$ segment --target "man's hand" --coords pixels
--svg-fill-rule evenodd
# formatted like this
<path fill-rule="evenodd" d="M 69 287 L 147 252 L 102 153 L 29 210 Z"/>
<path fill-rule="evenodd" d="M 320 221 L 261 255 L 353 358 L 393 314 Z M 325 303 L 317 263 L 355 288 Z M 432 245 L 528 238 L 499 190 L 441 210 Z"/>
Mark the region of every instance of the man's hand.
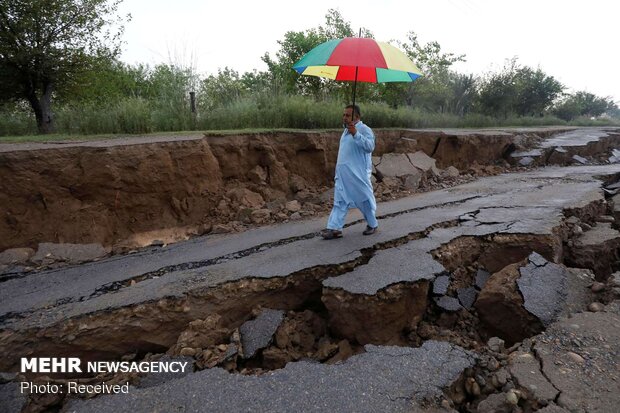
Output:
<path fill-rule="evenodd" d="M 347 128 L 350 134 L 353 136 L 357 133 L 357 130 L 353 122 L 350 122 L 347 124 Z"/>

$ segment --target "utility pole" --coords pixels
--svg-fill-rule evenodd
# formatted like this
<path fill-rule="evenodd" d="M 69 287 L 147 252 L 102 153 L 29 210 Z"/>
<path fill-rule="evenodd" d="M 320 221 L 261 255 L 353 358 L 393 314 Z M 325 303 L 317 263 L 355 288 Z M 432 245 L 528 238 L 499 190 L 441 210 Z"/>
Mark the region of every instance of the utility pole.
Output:
<path fill-rule="evenodd" d="M 190 96 L 190 106 L 192 114 L 195 114 L 196 112 L 195 97 L 195 93 L 196 92 L 193 91 L 189 92 Z"/>

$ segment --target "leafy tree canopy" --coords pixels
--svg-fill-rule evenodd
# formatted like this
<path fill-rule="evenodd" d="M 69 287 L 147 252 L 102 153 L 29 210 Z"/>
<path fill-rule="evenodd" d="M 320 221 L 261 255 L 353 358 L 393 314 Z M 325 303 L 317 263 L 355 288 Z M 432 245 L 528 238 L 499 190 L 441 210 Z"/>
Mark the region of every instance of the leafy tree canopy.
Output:
<path fill-rule="evenodd" d="M 480 82 L 477 104 L 479 112 L 492 116 L 501 116 L 505 118 L 510 115 L 527 116 L 541 116 L 563 92 L 564 86 L 552 76 L 547 75 L 539 68 L 535 70 L 529 67 L 519 66 L 516 57 L 506 62 L 502 70 L 488 74 Z"/>
<path fill-rule="evenodd" d="M 122 20 L 115 15 L 120 0 L 0 0 L 0 100 L 26 99 L 30 104 L 35 114 L 40 132 L 49 132 L 54 128 L 51 107 L 52 95 L 54 91 L 61 93 L 64 89 L 72 87 L 82 73 L 101 59 L 109 59 L 119 54 Z M 114 26 L 120 28 L 114 33 L 108 28 Z"/>
<path fill-rule="evenodd" d="M 606 113 L 610 116 L 615 117 L 618 115 L 618 107 L 611 97 L 601 97 L 585 91 L 579 91 L 575 93 L 566 95 L 553 109 L 553 113 L 561 119 L 568 121 L 580 116 L 591 117 L 598 117 Z"/>

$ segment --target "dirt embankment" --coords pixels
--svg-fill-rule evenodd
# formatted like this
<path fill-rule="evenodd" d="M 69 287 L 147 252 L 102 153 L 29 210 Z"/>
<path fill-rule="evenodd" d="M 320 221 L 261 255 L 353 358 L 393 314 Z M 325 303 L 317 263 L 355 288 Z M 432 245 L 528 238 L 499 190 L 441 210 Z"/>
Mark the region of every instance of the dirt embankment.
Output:
<path fill-rule="evenodd" d="M 209 232 L 215 224 L 243 219 L 243 208 L 270 210 L 275 214 L 272 202 L 283 203 L 327 191 L 331 185 L 338 150 L 339 132 L 306 133 L 278 132 L 231 136 L 212 135 L 199 139 L 134 144 L 130 141 L 112 141 L 108 144 L 80 144 L 27 149 L 14 145 L 0 145 L 0 250 L 19 247 L 36 248 L 39 242 L 70 243 L 99 243 L 107 247 L 131 247 L 170 231 L 179 236 Z M 524 133 L 491 131 L 466 133 L 462 132 L 395 130 L 377 131 L 376 157 L 390 152 L 403 153 L 422 151 L 436 159 L 440 169 L 452 165 L 462 170 L 475 161 L 481 165 L 500 162 L 516 136 L 535 141 L 555 131 L 546 129 Z M 253 223 L 261 223 L 261 213 L 250 216 Z M 315 203 L 330 203 L 316 197 Z"/>

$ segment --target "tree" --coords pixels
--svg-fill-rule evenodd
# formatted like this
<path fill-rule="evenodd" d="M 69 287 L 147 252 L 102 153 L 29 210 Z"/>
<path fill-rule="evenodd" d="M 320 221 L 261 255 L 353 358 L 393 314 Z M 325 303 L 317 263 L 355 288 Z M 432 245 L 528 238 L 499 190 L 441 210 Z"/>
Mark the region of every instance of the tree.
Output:
<path fill-rule="evenodd" d="M 229 105 L 240 98 L 245 94 L 245 86 L 238 72 L 225 66 L 225 69 L 219 69 L 217 75 L 210 75 L 201 82 L 199 93 L 199 105 L 202 111 L 208 111 L 218 107 Z"/>
<path fill-rule="evenodd" d="M 510 59 L 504 66 L 501 71 L 487 74 L 481 81 L 477 101 L 477 110 L 483 114 L 496 117 L 501 116 L 507 118 L 514 110 L 517 92 L 517 88 L 515 82 L 515 73 L 518 67 L 516 59 Z"/>
<path fill-rule="evenodd" d="M 528 67 L 517 68 L 514 78 L 517 93 L 514 111 L 520 116 L 541 116 L 564 90 L 564 86 L 552 76 L 548 76 L 540 69 L 534 70 Z"/>
<path fill-rule="evenodd" d="M 120 50 L 120 36 L 122 28 L 113 34 L 108 28 L 112 23 L 121 28 L 122 20 L 115 15 L 120 0 L 0 0 L 0 101 L 24 99 L 28 101 L 35 115 L 39 133 L 50 133 L 53 129 L 53 119 L 51 106 L 54 93 L 71 86 L 80 78 L 80 74 L 87 70 L 99 61 L 116 57 Z"/>
<path fill-rule="evenodd" d="M 416 32 L 410 31 L 407 35 L 407 42 L 398 42 L 398 44 L 407 55 L 421 70 L 425 77 L 429 78 L 447 70 L 453 64 L 457 62 L 465 62 L 465 54 L 457 55 L 453 53 L 445 53 L 441 51 L 441 47 L 438 42 L 434 41 L 424 44 L 422 44 L 418 41 Z"/>
<path fill-rule="evenodd" d="M 579 91 L 574 94 L 568 95 L 553 108 L 553 113 L 560 118 L 564 120 L 569 121 L 579 116 L 594 117 L 599 117 L 605 113 L 609 113 L 611 117 L 618 109 L 615 103 L 611 97 L 600 97 L 588 92 L 583 91 Z"/>
<path fill-rule="evenodd" d="M 115 59 L 100 59 L 88 69 L 76 75 L 75 80 L 58 91 L 54 95 L 55 101 L 60 104 L 69 103 L 81 103 L 88 102 L 100 104 L 104 104 L 126 98 L 140 97 L 145 98 L 152 97 L 152 86 L 149 78 L 151 70 L 148 66 L 140 64 L 134 66 L 126 64 Z"/>
<path fill-rule="evenodd" d="M 580 91 L 575 93 L 574 98 L 578 106 L 581 108 L 579 115 L 591 117 L 598 117 L 614 107 L 615 103 L 611 97 L 601 97 L 585 91 Z"/>
<path fill-rule="evenodd" d="M 391 89 L 390 97 L 401 96 L 394 102 L 389 102 L 394 107 L 404 103 L 409 106 L 419 106 L 431 111 L 444 112 L 448 110 L 449 103 L 454 97 L 454 87 L 453 82 L 455 74 L 450 71 L 450 67 L 456 62 L 465 61 L 465 55 L 459 55 L 443 52 L 439 43 L 434 41 L 424 44 L 420 43 L 415 32 L 411 31 L 407 34 L 407 42 L 396 42 L 405 53 L 422 71 L 423 76 L 412 83 L 408 84 L 387 85 L 387 89 Z"/>
<path fill-rule="evenodd" d="M 476 80 L 473 75 L 462 74 L 452 71 L 449 72 L 448 84 L 451 92 L 450 95 L 450 99 L 446 103 L 446 108 L 449 113 L 455 114 L 461 116 L 471 111 L 477 91 Z"/>
<path fill-rule="evenodd" d="M 581 108 L 574 98 L 573 96 L 569 95 L 568 97 L 557 103 L 552 110 L 552 113 L 557 117 L 561 119 L 566 121 L 570 121 L 579 116 L 581 111 Z"/>
<path fill-rule="evenodd" d="M 306 32 L 296 32 L 290 31 L 285 33 L 283 40 L 279 40 L 280 49 L 273 60 L 267 52 L 261 59 L 266 63 L 269 72 L 272 76 L 272 80 L 275 84 L 283 92 L 292 94 L 296 93 L 316 95 L 321 88 L 322 80 L 318 78 L 308 77 L 300 77 L 293 69 L 293 64 L 299 60 L 306 53 L 316 46 L 323 42 L 323 38 L 318 35 L 315 30 L 309 30 Z"/>
<path fill-rule="evenodd" d="M 553 77 L 547 75 L 540 69 L 535 70 L 529 67 L 522 67 L 517 62 L 517 58 L 508 60 L 501 71 L 489 74 L 483 79 L 479 88 L 478 101 L 478 108 L 481 113 L 492 116 L 502 116 L 506 119 L 509 115 L 526 116 L 542 116 L 556 99 L 564 91 L 564 86 Z"/>
<path fill-rule="evenodd" d="M 611 118 L 615 119 L 620 120 L 620 109 L 617 104 L 614 103 L 612 107 L 607 111 L 607 113 Z"/>
<path fill-rule="evenodd" d="M 344 20 L 339 11 L 335 9 L 329 9 L 325 17 L 325 24 L 305 31 L 292 31 L 286 32 L 283 40 L 278 41 L 280 48 L 274 59 L 267 53 L 261 59 L 267 64 L 269 72 L 275 85 L 283 92 L 291 94 L 299 94 L 320 98 L 328 96 L 339 95 L 344 99 L 350 94 L 351 86 L 341 82 L 337 82 L 313 76 L 301 76 L 293 70 L 293 64 L 299 60 L 308 52 L 320 44 L 329 40 L 355 36 L 350 23 Z M 373 33 L 366 29 L 362 29 L 362 37 L 373 38 Z M 358 95 L 363 97 L 364 89 L 362 89 Z"/>

